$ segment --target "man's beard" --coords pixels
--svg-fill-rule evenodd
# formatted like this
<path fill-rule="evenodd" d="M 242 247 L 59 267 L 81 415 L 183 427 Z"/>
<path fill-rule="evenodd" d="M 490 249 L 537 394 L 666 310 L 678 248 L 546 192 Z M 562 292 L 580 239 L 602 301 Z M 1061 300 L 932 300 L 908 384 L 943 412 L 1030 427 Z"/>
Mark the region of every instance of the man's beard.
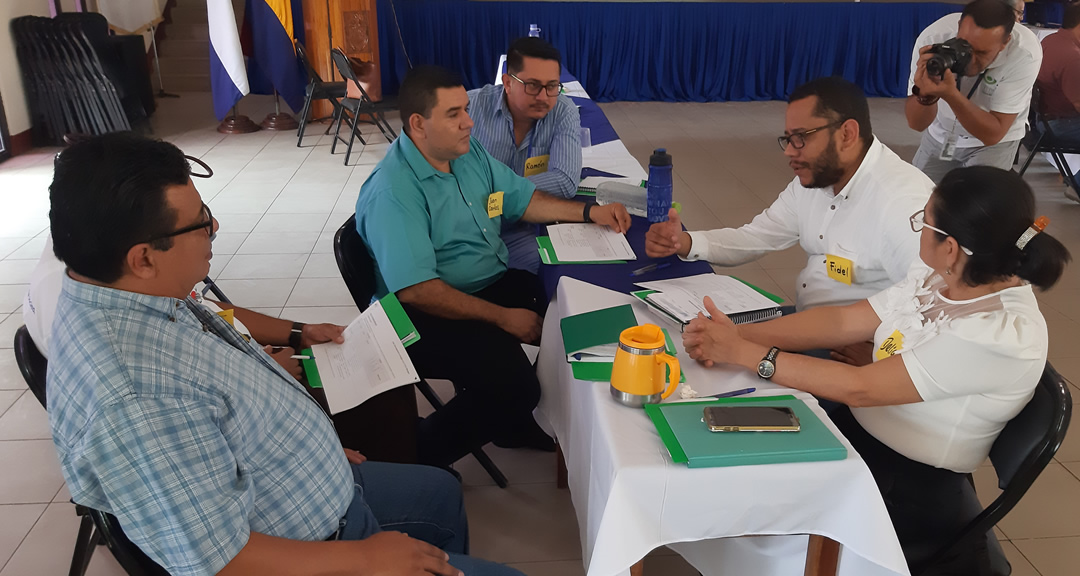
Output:
<path fill-rule="evenodd" d="M 811 170 L 811 182 L 805 187 L 814 189 L 825 188 L 833 185 L 840 181 L 844 174 L 844 170 L 841 166 L 838 152 L 835 145 L 830 145 L 822 155 L 813 165 L 809 166 Z"/>

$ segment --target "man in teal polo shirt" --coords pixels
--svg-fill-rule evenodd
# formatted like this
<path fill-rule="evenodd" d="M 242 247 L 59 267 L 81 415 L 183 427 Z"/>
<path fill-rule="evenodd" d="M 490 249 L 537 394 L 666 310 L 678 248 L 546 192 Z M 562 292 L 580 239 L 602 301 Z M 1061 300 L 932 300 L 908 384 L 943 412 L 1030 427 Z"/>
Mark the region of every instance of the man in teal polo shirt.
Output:
<path fill-rule="evenodd" d="M 536 374 L 519 344 L 539 342 L 545 301 L 538 279 L 531 272 L 507 269 L 508 251 L 500 236 L 503 222 L 595 222 L 624 233 L 631 223 L 623 205 L 589 205 L 550 196 L 488 154 L 471 136 L 472 121 L 466 111 L 469 100 L 460 80 L 450 71 L 436 67 L 419 67 L 409 72 L 398 93 L 404 133 L 394 142 L 361 189 L 356 208 L 357 228 L 377 265 L 377 296 L 395 292 L 421 335 L 421 340 L 407 349 L 421 377 L 450 379 L 458 392 L 452 401 L 420 423 L 418 453 L 422 463 L 445 467 L 491 440 L 501 447 L 529 447 L 554 450 L 553 443 L 530 416 L 541 394 Z"/>

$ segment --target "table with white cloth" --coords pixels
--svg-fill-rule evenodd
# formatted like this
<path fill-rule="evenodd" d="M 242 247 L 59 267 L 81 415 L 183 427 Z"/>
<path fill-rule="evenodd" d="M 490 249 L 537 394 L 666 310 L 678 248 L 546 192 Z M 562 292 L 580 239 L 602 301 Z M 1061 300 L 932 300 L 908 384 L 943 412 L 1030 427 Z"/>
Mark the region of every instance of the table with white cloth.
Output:
<path fill-rule="evenodd" d="M 872 476 L 864 462 L 826 416 L 811 395 L 786 389 L 741 370 L 706 368 L 688 358 L 678 339 L 679 327 L 649 311 L 643 303 L 630 296 L 564 277 L 547 310 L 537 368 L 542 391 L 537 420 L 557 437 L 565 461 L 569 486 L 581 534 L 585 567 L 589 576 L 623 575 L 651 551 L 667 544 L 704 575 L 803 575 L 809 533 L 825 536 L 842 544 L 837 573 L 845 576 L 906 575 L 909 571 L 888 514 Z M 645 411 L 620 405 L 611 398 L 608 383 L 575 380 L 564 351 L 560 327 L 561 318 L 626 303 L 633 305 L 639 323 L 655 323 L 672 331 L 687 383 L 703 395 L 756 386 L 754 397 L 794 393 L 816 413 L 848 448 L 846 460 L 690 469 L 683 463 L 674 463 Z M 679 400 L 677 393 L 666 401 Z"/>

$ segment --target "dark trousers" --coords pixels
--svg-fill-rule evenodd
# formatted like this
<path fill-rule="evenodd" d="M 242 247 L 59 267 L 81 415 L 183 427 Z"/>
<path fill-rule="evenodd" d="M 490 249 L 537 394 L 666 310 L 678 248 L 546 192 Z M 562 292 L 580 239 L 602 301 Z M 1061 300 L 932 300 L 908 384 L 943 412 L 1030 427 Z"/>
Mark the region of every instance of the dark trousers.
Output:
<path fill-rule="evenodd" d="M 410 385 L 398 387 L 375 396 L 356 407 L 330 416 L 343 447 L 356 450 L 372 461 L 408 464 L 417 464 L 417 432 L 415 423 L 418 416 L 415 388 Z M 310 393 L 329 415 L 329 410 L 324 390 L 309 387 L 305 378 L 304 383 Z"/>
<path fill-rule="evenodd" d="M 403 305 L 422 338 L 407 350 L 420 377 L 451 380 L 457 394 L 444 406 L 420 423 L 418 435 L 419 463 L 437 466 L 447 466 L 489 442 L 512 442 L 523 429 L 534 425 L 531 413 L 540 399 L 540 386 L 534 369 L 523 350 L 518 339 L 492 324 L 480 321 L 450 320 L 425 313 L 412 306 Z M 498 282 L 472 295 L 503 307 L 529 309 L 542 315 L 547 305 L 539 279 L 528 271 L 510 269 Z"/>
<path fill-rule="evenodd" d="M 959 473 L 914 461 L 896 452 L 869 434 L 856 420 L 847 406 L 836 408 L 829 416 L 867 464 L 881 493 L 909 565 L 913 566 L 929 560 L 931 555 L 954 538 L 982 509 L 975 495 L 971 475 Z M 1005 559 L 991 531 L 976 538 L 954 554 L 929 570 L 929 574 L 981 575 L 1002 573 L 1001 568 L 991 565 Z"/>

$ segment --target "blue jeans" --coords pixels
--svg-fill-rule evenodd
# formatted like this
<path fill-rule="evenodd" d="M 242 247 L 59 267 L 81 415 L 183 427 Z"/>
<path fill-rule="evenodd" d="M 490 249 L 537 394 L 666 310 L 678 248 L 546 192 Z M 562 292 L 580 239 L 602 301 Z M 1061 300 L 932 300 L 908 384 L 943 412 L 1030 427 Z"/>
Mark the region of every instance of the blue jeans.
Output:
<path fill-rule="evenodd" d="M 538 225 L 525 222 L 513 222 L 502 227 L 501 238 L 508 248 L 508 268 L 525 270 L 538 275 L 540 260 L 537 241 L 536 242 Z"/>
<path fill-rule="evenodd" d="M 447 472 L 433 467 L 368 461 L 352 467 L 356 486 L 353 500 L 342 520 L 342 525 L 337 535 L 337 540 L 361 540 L 383 530 L 397 531 L 440 548 L 450 554 L 450 564 L 470 576 L 523 576 L 520 572 L 508 567 L 467 556 L 468 548 L 468 529 L 460 484 Z"/>

